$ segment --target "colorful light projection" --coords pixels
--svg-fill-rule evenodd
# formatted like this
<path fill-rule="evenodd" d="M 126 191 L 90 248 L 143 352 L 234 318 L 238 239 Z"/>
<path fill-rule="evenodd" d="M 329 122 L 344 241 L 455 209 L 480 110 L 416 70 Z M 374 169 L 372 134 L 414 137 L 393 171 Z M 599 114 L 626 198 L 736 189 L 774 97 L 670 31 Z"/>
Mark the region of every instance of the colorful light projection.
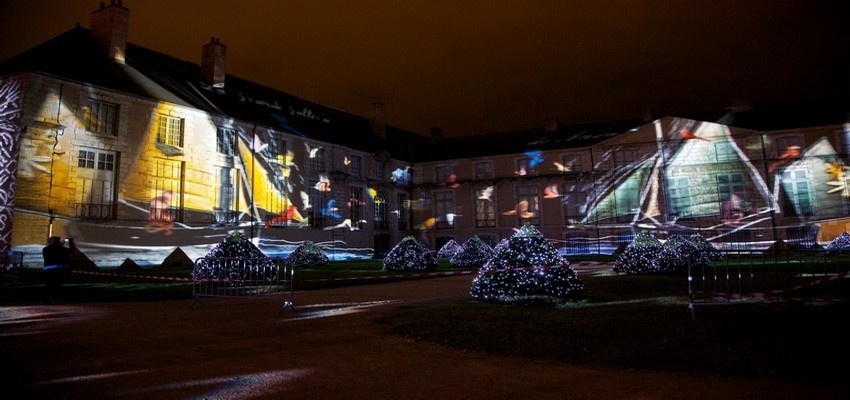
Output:
<path fill-rule="evenodd" d="M 674 118 L 658 121 L 635 130 L 635 135 L 651 138 L 646 141 L 622 142 L 594 154 L 594 183 L 577 185 L 553 180 L 556 175 L 572 171 L 579 156 L 547 163 L 545 154 L 539 150 L 524 151 L 525 158 L 518 160 L 515 175 L 549 177 L 549 182 L 542 186 L 542 202 L 558 200 L 578 211 L 577 216 L 568 218 L 570 229 L 602 228 L 616 226 L 665 231 L 704 232 L 711 241 L 735 241 L 754 246 L 772 244 L 775 230 L 793 236 L 810 231 L 816 232 L 837 219 L 850 221 L 846 212 L 850 190 L 846 182 L 846 167 L 828 137 L 823 137 L 806 146 L 801 134 L 797 143 L 782 137 L 774 143 L 762 134 L 743 132 L 734 135 L 730 127 L 713 123 Z M 518 220 L 536 218 L 541 205 L 532 191 L 526 198 L 520 198 L 511 208 L 502 210 L 502 215 L 519 216 Z M 477 200 L 492 201 L 494 186 L 476 191 Z M 828 240 L 836 235 L 830 234 L 818 240 Z M 439 215 L 434 220 L 438 222 L 448 217 Z M 420 229 L 424 228 L 431 218 L 426 218 Z M 447 188 L 449 180 L 439 185 Z"/>
<path fill-rule="evenodd" d="M 0 151 L 0 251 L 11 251 L 11 240 L 16 181 L 16 173 L 19 169 L 18 158 L 14 156 L 20 147 L 20 137 L 19 122 L 21 111 L 22 103 L 21 85 L 20 81 L 10 79 L 8 80 L 0 80 L 0 110 L 4 110 L 0 115 L 0 142 L 4 143 L 9 146 L 8 151 Z"/>
<path fill-rule="evenodd" d="M 302 229 L 311 228 L 318 232 L 338 228 L 361 230 L 368 224 L 364 218 L 343 218 L 352 215 L 350 202 L 340 204 L 334 199 L 329 172 L 346 164 L 347 153 L 336 160 L 328 159 L 323 147 L 304 142 L 298 137 L 258 128 L 248 131 L 230 118 L 198 119 L 196 114 L 167 104 L 154 105 L 150 110 L 151 119 L 143 134 L 132 134 L 118 142 L 118 130 L 108 134 L 92 132 L 86 121 L 95 119 L 88 111 L 100 93 L 87 93 L 90 105 L 81 110 L 61 104 L 65 97 L 80 95 L 68 88 L 63 95 L 61 86 L 40 88 L 47 93 L 39 114 L 52 115 L 57 122 L 32 123 L 26 140 L 8 140 L 8 143 L 23 143 L 20 159 L 28 161 L 24 168 L 4 168 L 8 176 L 25 181 L 17 194 L 4 188 L 2 195 L 16 200 L 20 210 L 32 215 L 45 215 L 45 226 L 56 216 L 58 235 L 75 237 L 81 249 L 98 265 L 113 266 L 130 257 L 141 265 L 159 264 L 177 245 L 191 257 L 200 256 L 206 248 L 232 232 L 241 232 L 259 244 L 268 236 L 272 252 L 278 254 L 298 245 L 300 241 L 289 242 L 271 235 L 261 235 L 261 231 L 279 227 Z M 323 245 L 329 242 L 339 258 L 371 257 L 370 237 L 357 242 L 351 255 L 346 255 L 347 243 L 334 235 L 325 238 L 313 233 L 309 238 Z M 31 264 L 43 243 L 43 237 L 22 238 L 19 234 L 16 247 L 28 254 Z M 3 81 L 3 102 L 19 106 L 20 95 L 10 82 Z M 409 182 L 409 166 L 395 174 L 399 182 Z M 21 123 L 4 124 L 4 134 L 11 135 Z M 2 232 L 7 247 L 11 242 L 9 225 Z M 2 211 L 11 214 L 2 221 L 12 221 L 11 208 L 5 206 Z M 218 131 L 217 141 L 209 141 L 210 131 Z M 370 199 L 374 200 L 377 191 L 369 189 Z M 3 118 L 12 118 L 14 113 L 4 113 Z M 369 206 L 364 202 L 358 201 L 357 207 Z M 126 149 L 116 149 L 117 144 L 126 145 Z M 0 161 L 13 162 L 17 156 Z M 70 204 L 59 199 L 75 199 Z M 191 130 L 186 126 L 191 117 Z"/>
<path fill-rule="evenodd" d="M 406 166 L 402 168 L 397 168 L 391 172 L 391 178 L 392 181 L 399 185 L 408 185 L 413 181 L 411 180 L 410 167 Z"/>

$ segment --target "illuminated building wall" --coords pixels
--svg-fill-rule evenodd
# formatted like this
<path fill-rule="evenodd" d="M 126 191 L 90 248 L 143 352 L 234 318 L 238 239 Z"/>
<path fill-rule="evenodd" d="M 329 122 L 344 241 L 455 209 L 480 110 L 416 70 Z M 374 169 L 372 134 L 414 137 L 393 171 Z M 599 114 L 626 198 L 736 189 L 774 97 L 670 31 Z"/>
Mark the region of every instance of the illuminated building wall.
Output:
<path fill-rule="evenodd" d="M 192 255 L 200 254 L 235 229 L 285 256 L 287 249 L 309 240 L 355 257 L 372 257 L 377 234 L 387 236 L 381 244 L 386 248 L 408 231 L 399 231 L 399 221 L 407 215 L 397 212 L 399 194 L 407 194 L 409 162 L 398 161 L 383 153 L 375 154 L 307 138 L 231 118 L 213 116 L 186 106 L 130 96 L 31 73 L 20 96 L 25 99 L 19 157 L 9 157 L 7 171 L 13 171 L 13 160 L 21 159 L 16 175 L 17 191 L 3 190 L 16 204 L 12 221 L 25 221 L 15 227 L 6 244 L 34 255 L 48 235 L 71 236 L 97 265 L 117 265 L 128 256 L 144 263 L 159 263 L 177 246 Z"/>
<path fill-rule="evenodd" d="M 770 131 L 759 131 L 685 118 L 667 117 L 635 124 L 633 128 L 599 134 L 598 139 L 573 146 L 571 139 L 585 139 L 570 131 L 527 132 L 511 143 L 509 135 L 487 137 L 488 141 L 506 140 L 500 148 L 516 151 L 462 158 L 457 151 L 448 158 L 416 163 L 414 194 L 431 203 L 413 213 L 421 236 L 438 249 L 448 241 L 464 242 L 475 234 L 494 244 L 514 233 L 522 225 L 531 223 L 566 252 L 589 253 L 610 252 L 623 243 L 629 243 L 636 234 L 645 229 L 664 239 L 670 233 L 699 233 L 722 248 L 764 249 L 780 239 L 804 246 L 826 243 L 850 228 L 850 195 L 845 185 L 846 155 L 837 151 L 846 148 L 847 123 Z M 474 148 L 468 138 L 440 142 L 442 146 Z"/>
<path fill-rule="evenodd" d="M 629 241 L 641 229 L 651 230 L 662 236 L 672 232 L 698 232 L 722 246 L 765 246 L 777 239 L 824 243 L 848 229 L 848 191 L 844 177 L 849 135 L 845 120 L 790 129 L 753 129 L 696 118 L 666 117 L 658 120 L 604 124 L 604 129 L 550 124 L 543 131 L 521 132 L 515 141 L 503 141 L 501 134 L 446 139 L 436 130 L 433 140 L 386 125 L 384 104 L 371 104 L 369 119 L 317 104 L 224 73 L 226 48 L 216 37 L 203 47 L 200 66 L 125 42 L 126 25 L 116 30 L 75 28 L 0 65 L 0 134 L 5 145 L 0 151 L 0 248 L 24 251 L 27 265 L 40 265 L 40 251 L 48 235 L 73 236 L 84 253 L 98 266 L 119 266 L 127 257 L 142 265 L 158 265 L 177 247 L 192 258 L 200 257 L 235 229 L 251 239 L 267 254 L 285 256 L 306 240 L 320 246 L 331 259 L 381 256 L 411 233 L 435 251 L 451 238 L 462 244 L 475 234 L 492 246 L 528 223 L 569 251 L 604 252 Z M 92 24 L 127 23 L 129 11 L 114 1 L 93 15 Z M 98 43 L 109 43 L 107 52 Z"/>
<path fill-rule="evenodd" d="M 306 240 L 323 248 L 331 259 L 370 258 L 390 250 L 393 244 L 409 234 L 410 214 L 401 211 L 410 195 L 411 165 L 408 148 L 424 141 L 423 137 L 385 125 L 383 104 L 371 105 L 372 119 L 321 106 L 223 73 L 224 45 L 215 38 L 204 47 L 202 65 L 193 65 L 113 38 L 94 40 L 97 35 L 110 35 L 111 30 L 76 28 L 0 65 L 3 140 L 2 167 L 2 248 L 23 251 L 27 265 L 41 265 L 41 250 L 48 235 L 71 236 L 85 255 L 100 267 L 119 266 L 127 257 L 142 265 L 158 265 L 178 247 L 192 259 L 202 256 L 232 231 L 240 231 L 268 255 L 284 257 Z M 126 33 L 127 12 L 119 2 L 112 2 L 93 14 L 92 24 L 112 25 L 112 18 L 118 18 L 118 37 Z M 107 53 L 97 43 L 108 43 Z"/>

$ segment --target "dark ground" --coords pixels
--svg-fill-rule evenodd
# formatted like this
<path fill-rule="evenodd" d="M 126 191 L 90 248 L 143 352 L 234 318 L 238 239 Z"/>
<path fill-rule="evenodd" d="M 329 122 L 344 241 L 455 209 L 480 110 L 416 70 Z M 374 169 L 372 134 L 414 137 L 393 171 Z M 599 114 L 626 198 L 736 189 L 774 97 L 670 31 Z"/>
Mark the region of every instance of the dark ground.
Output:
<path fill-rule="evenodd" d="M 281 309 L 285 296 L 254 298 L 206 298 L 195 304 L 192 300 L 19 306 L 0 307 L 0 385 L 15 399 L 468 399 L 772 399 L 846 399 L 849 392 L 809 384 L 763 379 L 726 378 L 673 373 L 593 368 L 546 361 L 519 359 L 458 350 L 395 335 L 381 318 L 402 305 L 421 300 L 467 297 L 473 275 L 448 277 L 294 293 L 295 308 Z"/>

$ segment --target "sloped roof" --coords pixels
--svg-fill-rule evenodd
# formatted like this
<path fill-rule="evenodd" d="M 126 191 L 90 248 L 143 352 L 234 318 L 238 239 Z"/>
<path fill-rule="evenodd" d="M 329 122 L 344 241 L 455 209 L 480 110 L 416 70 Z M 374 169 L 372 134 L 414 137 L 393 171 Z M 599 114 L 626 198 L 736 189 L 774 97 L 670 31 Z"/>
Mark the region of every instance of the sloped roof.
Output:
<path fill-rule="evenodd" d="M 464 137 L 445 138 L 419 150 L 416 154 L 416 161 L 435 161 L 521 153 L 526 151 L 580 148 L 594 145 L 627 132 L 650 122 L 639 118 L 559 126 L 557 130 L 547 131 L 541 128 Z M 675 116 L 700 121 L 714 122 L 739 128 L 757 131 L 767 131 L 822 126 L 837 125 L 850 122 L 850 98 L 834 98 L 784 103 L 760 105 L 741 111 L 737 111 L 727 108 L 683 113 Z"/>
<path fill-rule="evenodd" d="M 0 63 L 0 75 L 29 71 L 38 72 L 80 82 L 84 82 L 137 96 L 150 97 L 141 86 L 128 77 L 124 69 L 118 64 L 110 60 L 86 29 L 76 27 L 56 37 Z"/>
<path fill-rule="evenodd" d="M 725 124 L 737 127 L 759 131 L 783 130 L 799 128 L 835 125 L 850 122 L 850 98 L 842 98 L 820 99 L 774 104 L 756 105 L 751 109 L 741 112 L 732 113 L 730 119 Z"/>
<path fill-rule="evenodd" d="M 542 127 L 533 129 L 469 136 L 445 138 L 417 151 L 415 158 L 418 162 L 480 157 L 510 154 L 515 154 L 527 151 L 585 147 L 595 144 L 628 131 L 645 123 L 640 119 L 625 120 L 596 123 L 559 126 L 557 130 L 547 131 Z"/>
<path fill-rule="evenodd" d="M 202 77 L 200 65 L 127 43 L 124 65 L 112 61 L 98 45 L 87 28 L 76 27 L 42 44 L 20 54 L 0 64 L 0 75 L 21 72 L 37 72 L 86 83 L 145 98 L 187 105 L 215 116 L 229 117 L 288 133 L 348 147 L 370 153 L 387 152 L 395 159 L 410 161 L 412 146 L 427 143 L 424 136 L 390 126 L 386 126 L 386 140 L 382 140 L 372 132 L 368 118 L 316 103 L 231 75 L 226 75 L 224 88 L 214 88 Z"/>
<path fill-rule="evenodd" d="M 372 153 L 386 151 L 395 159 L 417 162 L 514 154 L 529 151 L 587 147 L 627 132 L 648 122 L 639 118 L 559 126 L 557 130 L 547 131 L 542 128 L 469 136 L 445 138 L 434 142 L 421 135 L 390 126 L 386 126 L 386 140 L 381 140 L 372 132 L 367 118 L 303 99 L 232 75 L 226 75 L 226 86 L 222 89 L 213 88 L 203 79 L 199 65 L 128 43 L 124 65 L 112 61 L 96 43 L 88 29 L 77 27 L 0 64 L 0 75 L 28 71 L 39 72 L 160 101 L 179 102 L 217 116 L 230 117 L 289 133 Z M 850 121 L 850 101 L 845 98 L 781 104 L 761 105 L 742 111 L 723 109 L 686 113 L 676 117 L 715 122 L 750 130 L 765 131 L 840 124 Z M 153 85 L 163 88 L 169 93 L 153 90 Z"/>

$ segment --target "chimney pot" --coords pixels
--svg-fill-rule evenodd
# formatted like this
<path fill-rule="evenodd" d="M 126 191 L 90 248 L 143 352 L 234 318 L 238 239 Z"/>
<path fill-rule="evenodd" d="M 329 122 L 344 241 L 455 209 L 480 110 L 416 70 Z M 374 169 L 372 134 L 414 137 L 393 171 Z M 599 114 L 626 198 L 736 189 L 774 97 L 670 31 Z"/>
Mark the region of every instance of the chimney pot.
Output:
<path fill-rule="evenodd" d="M 381 102 L 374 102 L 369 104 L 370 114 L 370 127 L 373 133 L 382 139 L 386 139 L 386 121 L 385 103 Z"/>
<path fill-rule="evenodd" d="M 100 8 L 91 13 L 90 31 L 97 42 L 110 58 L 121 63 L 125 63 L 125 57 L 130 10 L 124 7 L 122 1 L 111 0 L 110 5 L 107 7 L 103 1 L 100 2 Z"/>
<path fill-rule="evenodd" d="M 203 77 L 215 87 L 221 88 L 225 86 L 225 79 L 226 75 L 225 71 L 226 49 L 226 45 L 220 43 L 218 38 L 211 36 L 209 43 L 203 46 L 202 51 L 202 56 L 201 67 Z"/>
<path fill-rule="evenodd" d="M 435 144 L 441 142 L 443 139 L 443 129 L 438 127 L 432 127 L 431 126 L 430 131 L 431 142 Z"/>

